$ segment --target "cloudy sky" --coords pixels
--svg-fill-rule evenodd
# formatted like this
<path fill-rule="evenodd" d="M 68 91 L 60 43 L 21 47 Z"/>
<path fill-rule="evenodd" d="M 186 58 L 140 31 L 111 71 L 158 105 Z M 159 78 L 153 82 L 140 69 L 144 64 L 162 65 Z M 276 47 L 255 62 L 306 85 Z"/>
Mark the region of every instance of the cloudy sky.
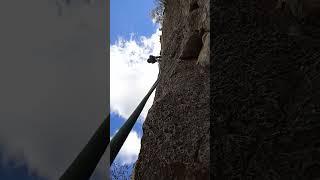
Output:
<path fill-rule="evenodd" d="M 68 6 L 60 0 L 35 0 L 0 0 L 0 80 L 1 84 L 0 93 L 0 180 L 40 180 L 52 180 L 58 178 L 88 141 L 93 133 L 103 120 L 109 108 L 108 97 L 108 66 L 106 48 L 106 2 L 102 0 L 95 0 L 88 4 L 83 0 L 71 0 Z M 100 166 L 95 176 L 97 180 L 100 173 L 105 170 Z"/>
<path fill-rule="evenodd" d="M 110 36 L 110 97 L 111 121 L 111 138 L 133 111 L 147 93 L 157 78 L 158 72 L 158 64 L 150 64 L 146 62 L 149 55 L 160 55 L 160 37 L 161 33 L 157 24 L 152 23 L 150 12 L 154 6 L 154 0 L 111 0 L 110 9 L 111 7 Z M 131 165 L 136 161 L 140 150 L 140 143 L 142 135 L 142 126 L 148 111 L 152 104 L 154 93 L 149 99 L 138 121 L 133 128 L 114 162 L 122 165 L 126 164 Z"/>
<path fill-rule="evenodd" d="M 111 0 L 110 44 L 106 42 L 107 31 L 105 26 L 106 18 L 106 0 L 91 0 L 89 5 L 86 0 L 70 0 L 70 4 L 66 4 L 64 0 L 0 0 L 0 20 L 1 24 L 0 35 L 0 117 L 1 121 L 0 132 L 0 180 L 52 180 L 58 178 L 88 141 L 92 134 L 103 120 L 109 109 L 111 110 L 111 137 L 119 129 L 156 80 L 158 71 L 156 64 L 147 64 L 146 59 L 150 54 L 158 55 L 160 51 L 159 31 L 157 25 L 153 24 L 149 14 L 154 5 L 152 0 Z M 140 142 L 142 135 L 142 124 L 151 105 L 154 95 L 149 100 L 141 116 L 116 159 L 117 163 L 130 165 L 136 161 L 140 148 Z M 105 172 L 106 159 L 104 157 L 92 179 L 100 179 Z M 106 50 L 107 45 L 110 45 L 110 61 L 106 61 L 109 54 Z M 111 97 L 109 106 L 109 92 Z M 109 82 L 111 86 L 109 91 Z"/>

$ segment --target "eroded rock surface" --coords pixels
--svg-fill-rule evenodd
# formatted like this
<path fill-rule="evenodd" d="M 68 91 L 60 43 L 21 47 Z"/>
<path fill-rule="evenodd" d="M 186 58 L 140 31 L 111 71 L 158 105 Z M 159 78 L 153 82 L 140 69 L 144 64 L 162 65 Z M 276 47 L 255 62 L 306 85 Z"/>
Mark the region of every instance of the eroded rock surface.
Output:
<path fill-rule="evenodd" d="M 277 180 L 315 180 L 320 178 L 320 70 L 320 23 L 312 15 L 298 19 L 293 12 L 284 5 L 280 9 L 276 5 L 276 1 L 270 0 L 255 1 L 251 0 L 215 0 L 212 5 L 213 27 L 211 33 L 211 47 L 212 57 L 210 67 L 211 72 L 212 122 L 213 142 L 211 147 L 213 168 L 211 172 L 214 179 Z M 295 21 L 300 27 L 300 33 L 293 34 L 287 32 Z"/>
<path fill-rule="evenodd" d="M 206 40 L 202 38 L 204 34 L 209 34 L 209 0 L 175 0 L 166 2 L 161 42 L 162 44 L 162 58 L 160 66 L 161 76 L 161 80 L 156 90 L 154 102 L 148 114 L 143 126 L 143 134 L 140 153 L 135 168 L 134 179 L 138 180 L 151 179 L 155 179 L 159 180 L 164 179 L 209 179 L 209 128 L 210 124 L 209 117 L 210 111 L 209 88 L 209 69 L 204 67 L 209 65 L 209 57 L 201 54 L 201 62 L 208 62 L 202 66 L 197 60 L 203 49 L 208 48 L 209 44 Z"/>

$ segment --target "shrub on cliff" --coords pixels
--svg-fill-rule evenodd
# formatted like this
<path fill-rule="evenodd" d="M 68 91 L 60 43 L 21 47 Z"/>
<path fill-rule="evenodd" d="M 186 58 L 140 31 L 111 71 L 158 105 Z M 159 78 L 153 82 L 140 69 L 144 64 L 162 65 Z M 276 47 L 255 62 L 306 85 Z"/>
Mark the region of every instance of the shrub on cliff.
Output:
<path fill-rule="evenodd" d="M 164 8 L 165 0 L 154 0 L 155 6 L 155 8 L 151 10 L 151 13 L 150 14 L 153 21 L 154 22 L 159 24 L 162 25 L 163 20 Z"/>

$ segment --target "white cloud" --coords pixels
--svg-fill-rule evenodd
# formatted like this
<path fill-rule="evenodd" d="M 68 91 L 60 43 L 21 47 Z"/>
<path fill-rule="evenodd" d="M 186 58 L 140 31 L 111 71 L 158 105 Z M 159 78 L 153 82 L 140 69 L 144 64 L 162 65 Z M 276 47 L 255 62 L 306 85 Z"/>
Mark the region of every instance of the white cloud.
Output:
<path fill-rule="evenodd" d="M 149 55 L 159 55 L 161 47 L 160 40 L 161 31 L 158 28 L 155 33 L 150 37 L 142 36 L 136 40 L 131 36 L 130 40 L 125 40 L 120 37 L 116 43 L 110 46 L 110 84 L 110 99 L 111 111 L 115 112 L 127 119 L 129 116 L 147 93 L 157 78 L 158 72 L 158 64 L 150 64 L 146 61 Z M 154 92 L 150 97 L 141 115 L 143 120 L 146 116 L 148 111 L 152 104 L 154 97 Z"/>
<path fill-rule="evenodd" d="M 137 160 L 141 145 L 141 136 L 140 138 L 137 132 L 132 130 L 129 134 L 126 140 L 118 154 L 116 160 L 120 162 L 120 164 L 124 165 L 125 164 L 131 164 L 135 162 Z"/>

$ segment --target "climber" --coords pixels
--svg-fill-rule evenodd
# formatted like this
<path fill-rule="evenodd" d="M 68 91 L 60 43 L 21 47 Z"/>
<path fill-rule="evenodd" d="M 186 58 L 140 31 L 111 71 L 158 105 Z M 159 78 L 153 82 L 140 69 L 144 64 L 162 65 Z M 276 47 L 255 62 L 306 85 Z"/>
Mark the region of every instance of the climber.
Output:
<path fill-rule="evenodd" d="M 148 63 L 152 63 L 152 64 L 156 62 L 159 62 L 161 57 L 162 56 L 156 56 L 150 55 L 148 60 L 147 61 Z"/>

